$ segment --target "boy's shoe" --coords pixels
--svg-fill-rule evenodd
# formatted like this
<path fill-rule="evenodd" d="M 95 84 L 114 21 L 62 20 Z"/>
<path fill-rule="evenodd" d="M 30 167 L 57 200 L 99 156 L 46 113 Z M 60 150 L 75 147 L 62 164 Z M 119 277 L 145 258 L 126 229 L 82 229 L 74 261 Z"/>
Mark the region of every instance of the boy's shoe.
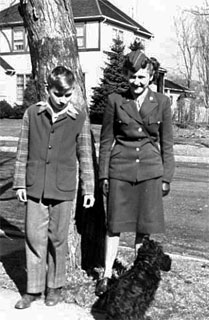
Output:
<path fill-rule="evenodd" d="M 40 294 L 26 294 L 28 293 L 24 294 L 20 300 L 16 303 L 15 308 L 18 309 L 24 309 L 29 308 L 32 302 L 38 300 L 40 298 Z"/>
<path fill-rule="evenodd" d="M 47 288 L 46 297 L 45 302 L 46 306 L 53 306 L 62 301 L 63 299 L 63 297 L 61 295 L 61 288 Z"/>

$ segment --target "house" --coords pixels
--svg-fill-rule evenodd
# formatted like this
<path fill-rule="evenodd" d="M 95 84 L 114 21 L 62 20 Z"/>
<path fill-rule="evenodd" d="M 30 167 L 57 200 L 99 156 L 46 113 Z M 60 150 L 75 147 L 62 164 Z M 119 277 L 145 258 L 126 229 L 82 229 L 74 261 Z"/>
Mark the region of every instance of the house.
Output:
<path fill-rule="evenodd" d="M 99 80 L 102 76 L 102 68 L 106 59 L 106 55 L 104 54 L 104 50 L 109 50 L 113 43 L 113 39 L 120 37 L 124 44 L 126 49 L 137 39 L 146 44 L 154 35 L 107 0 L 71 0 L 72 7 L 77 34 L 77 40 L 81 67 L 84 74 L 87 97 L 89 104 L 91 99 L 92 88 L 98 85 Z M 23 100 L 23 93 L 31 74 L 31 63 L 26 30 L 24 29 L 22 17 L 20 15 L 18 9 L 19 2 L 13 5 L 13 0 L 10 6 L 0 12 L 0 100 L 4 99 L 12 105 L 16 104 L 21 104 Z"/>
<path fill-rule="evenodd" d="M 188 88 L 168 79 L 164 79 L 164 93 L 170 98 L 173 117 L 173 120 L 178 122 L 182 122 L 186 119 L 183 118 L 188 118 L 188 117 L 191 112 L 191 108 L 194 92 Z"/>
<path fill-rule="evenodd" d="M 180 123 L 184 122 L 185 120 L 197 123 L 208 123 L 208 110 L 203 102 L 203 99 L 201 99 L 201 93 L 196 97 L 193 91 L 188 88 L 168 79 L 164 79 L 164 93 L 170 98 L 173 117 L 173 120 Z"/>

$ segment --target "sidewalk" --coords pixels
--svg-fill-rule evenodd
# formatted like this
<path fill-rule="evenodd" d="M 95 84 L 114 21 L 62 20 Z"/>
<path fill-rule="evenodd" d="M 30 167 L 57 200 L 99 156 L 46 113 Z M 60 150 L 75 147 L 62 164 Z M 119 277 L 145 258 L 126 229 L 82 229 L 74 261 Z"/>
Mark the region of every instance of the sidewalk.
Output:
<path fill-rule="evenodd" d="M 104 320 L 104 316 L 101 314 L 96 314 L 92 315 L 89 310 L 83 308 L 74 303 L 65 303 L 63 302 L 53 307 L 49 307 L 45 306 L 44 302 L 44 298 L 41 299 L 32 303 L 30 308 L 23 310 L 18 310 L 14 308 L 15 304 L 21 297 L 19 292 L 10 289 L 4 288 L 0 288 L 0 319 L 3 320 L 44 320 L 48 319 L 65 320 Z M 14 238 L 10 232 L 6 233 L 2 231 L 0 234 L 0 257 L 1 261 L 4 261 L 10 254 L 10 256 L 24 249 L 24 238 L 17 235 Z M 0 262 L 0 267 L 4 270 L 1 272 L 6 272 L 6 269 L 4 269 L 4 263 L 5 262 Z"/>
<path fill-rule="evenodd" d="M 91 319 L 100 320 L 105 320 L 104 316 L 100 314 L 94 316 L 87 310 L 73 303 L 69 304 L 63 302 L 53 307 L 49 307 L 45 306 L 43 299 L 36 301 L 32 303 L 30 308 L 22 310 L 18 310 L 14 308 L 14 306 L 20 297 L 19 293 L 6 289 L 0 289 L 0 319 L 3 320 L 45 320 L 50 319 L 50 320 L 54 319 L 59 320 L 93 320 Z"/>
<path fill-rule="evenodd" d="M 176 162 L 185 162 L 204 163 L 209 164 L 209 148 L 198 145 L 194 146 L 190 145 L 185 145 L 178 144 L 174 145 L 174 153 Z M 17 137 L 4 136 L 0 136 L 0 151 L 5 152 L 16 152 L 18 139 Z M 95 142 L 96 152 L 97 156 L 98 156 L 99 144 Z"/>
<path fill-rule="evenodd" d="M 105 320 L 105 314 L 99 313 L 93 314 L 88 310 L 81 307 L 76 304 L 72 303 L 67 304 L 63 302 L 53 307 L 49 307 L 45 306 L 43 298 L 42 299 L 32 303 L 30 308 L 23 310 L 18 310 L 14 308 L 15 303 L 17 302 L 20 297 L 19 293 L 8 289 L 0 288 L 0 319 L 3 320 L 44 320 L 48 319 L 65 320 Z M 194 265 L 199 265 L 200 270 L 205 266 L 209 265 L 209 260 L 183 255 L 169 254 L 172 258 L 173 262 L 173 267 L 175 270 L 175 264 L 180 266 L 186 264 L 188 270 L 194 269 Z M 192 284 L 191 276 L 190 274 L 190 281 Z M 180 281 L 177 279 L 177 283 Z M 176 319 L 180 319 L 178 316 Z M 205 320 L 207 318 L 202 318 Z M 177 271 L 177 275 L 179 274 Z"/>

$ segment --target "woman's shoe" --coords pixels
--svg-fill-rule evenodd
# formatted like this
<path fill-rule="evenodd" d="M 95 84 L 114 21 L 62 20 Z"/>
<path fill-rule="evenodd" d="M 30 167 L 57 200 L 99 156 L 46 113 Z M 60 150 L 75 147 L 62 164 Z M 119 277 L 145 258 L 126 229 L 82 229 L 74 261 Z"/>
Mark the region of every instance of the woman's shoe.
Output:
<path fill-rule="evenodd" d="M 99 280 L 98 281 L 96 285 L 95 293 L 97 296 L 101 296 L 103 294 L 107 291 L 110 279 L 111 278 L 105 277 Z"/>

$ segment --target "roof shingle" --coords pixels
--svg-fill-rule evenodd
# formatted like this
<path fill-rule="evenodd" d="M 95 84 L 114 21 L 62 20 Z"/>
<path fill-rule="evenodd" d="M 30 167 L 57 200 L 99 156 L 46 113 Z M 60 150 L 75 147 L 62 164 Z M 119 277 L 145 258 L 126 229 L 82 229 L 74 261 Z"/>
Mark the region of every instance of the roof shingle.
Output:
<path fill-rule="evenodd" d="M 148 38 L 152 37 L 152 33 L 151 33 L 122 11 L 107 0 L 71 0 L 72 9 L 75 21 L 79 18 L 79 19 L 83 18 L 84 21 L 91 17 L 92 18 L 107 18 L 116 22 L 120 24 L 125 24 L 131 28 L 135 28 L 135 30 L 140 32 L 145 33 Z M 13 24 L 22 23 L 22 18 L 19 12 L 18 8 L 19 4 L 17 4 L 7 8 L 0 12 L 0 25 L 8 25 Z"/>

